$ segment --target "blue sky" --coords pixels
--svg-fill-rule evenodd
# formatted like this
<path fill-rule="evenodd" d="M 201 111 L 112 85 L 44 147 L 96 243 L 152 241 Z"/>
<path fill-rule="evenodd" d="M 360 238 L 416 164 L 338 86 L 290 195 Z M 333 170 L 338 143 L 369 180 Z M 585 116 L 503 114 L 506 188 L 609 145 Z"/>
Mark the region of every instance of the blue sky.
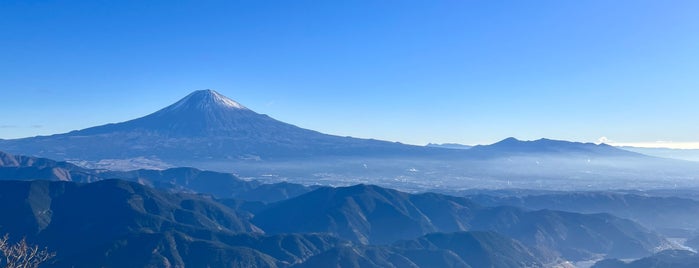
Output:
<path fill-rule="evenodd" d="M 511 136 L 526 139 L 550 138 L 594 142 L 602 136 L 615 143 L 650 143 L 661 141 L 692 147 L 699 141 L 699 105 L 699 1 L 466 1 L 276 1 L 250 0 L 246 1 L 0 1 L 0 138 L 13 138 L 57 133 L 136 118 L 157 110 L 198 89 L 214 89 L 256 111 L 299 126 L 333 134 L 423 144 L 428 142 L 489 143 Z"/>

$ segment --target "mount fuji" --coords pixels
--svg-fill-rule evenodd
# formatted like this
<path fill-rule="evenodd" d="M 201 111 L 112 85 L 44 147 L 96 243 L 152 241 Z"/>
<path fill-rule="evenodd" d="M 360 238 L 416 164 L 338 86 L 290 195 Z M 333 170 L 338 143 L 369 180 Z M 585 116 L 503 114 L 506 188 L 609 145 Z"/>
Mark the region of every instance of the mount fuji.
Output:
<path fill-rule="evenodd" d="M 198 90 L 175 103 L 146 116 L 125 122 L 103 125 L 61 134 L 10 140 L 0 140 L 0 151 L 21 155 L 35 156 L 70 162 L 94 169 L 131 170 L 141 168 L 189 166 L 202 169 L 236 173 L 242 177 L 276 181 L 290 180 L 307 184 L 346 185 L 358 183 L 373 183 L 405 190 L 437 189 L 443 187 L 453 190 L 468 188 L 568 188 L 591 187 L 614 188 L 621 185 L 625 187 L 650 187 L 691 183 L 697 179 L 699 167 L 696 163 L 651 157 L 606 145 L 550 140 L 525 141 L 509 138 L 491 145 L 477 146 L 466 150 L 412 145 L 369 139 L 336 136 L 298 127 L 256 112 L 212 90 Z"/>
<path fill-rule="evenodd" d="M 449 150 L 422 147 L 369 139 L 362 139 L 329 135 L 299 127 L 276 120 L 266 115 L 257 113 L 213 90 L 200 90 L 192 93 L 175 103 L 151 114 L 140 118 L 124 122 L 104 125 L 57 135 L 35 137 L 12 140 L 0 140 L 0 149 L 12 153 L 38 156 L 61 160 L 80 160 L 97 161 L 105 159 L 128 159 L 142 157 L 161 160 L 169 163 L 184 164 L 192 160 L 259 160 L 263 161 L 319 157 L 350 156 L 428 155 L 438 153 L 450 153 Z"/>

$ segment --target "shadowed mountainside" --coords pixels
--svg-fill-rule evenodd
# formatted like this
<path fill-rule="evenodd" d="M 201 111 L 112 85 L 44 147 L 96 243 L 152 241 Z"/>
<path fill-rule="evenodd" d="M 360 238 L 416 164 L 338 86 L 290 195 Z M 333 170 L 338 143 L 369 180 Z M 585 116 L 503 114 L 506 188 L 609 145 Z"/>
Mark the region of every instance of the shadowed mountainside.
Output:
<path fill-rule="evenodd" d="M 580 260 L 599 254 L 622 257 L 639 257 L 652 253 L 654 249 L 666 243 L 664 239 L 631 221 L 618 218 L 608 214 L 582 214 L 548 210 L 528 211 L 512 207 L 482 207 L 466 199 L 436 194 L 420 194 L 414 195 L 375 186 L 358 185 L 353 187 L 321 188 L 306 194 L 280 202 L 259 213 L 252 219 L 253 223 L 270 233 L 305 232 L 324 232 L 364 244 L 384 244 L 401 239 L 407 239 L 433 232 L 451 232 L 471 230 L 495 231 L 516 239 L 550 257 L 559 254 L 566 259 Z"/>
<path fill-rule="evenodd" d="M 325 234 L 311 233 L 303 234 L 295 233 L 263 235 L 262 230 L 249 222 L 253 214 L 223 206 L 209 198 L 195 195 L 166 193 L 136 183 L 117 180 L 106 180 L 88 184 L 48 181 L 0 181 L 0 214 L 14 216 L 0 218 L 0 226 L 15 237 L 25 237 L 32 243 L 45 246 L 58 254 L 46 267 L 293 267 L 434 267 L 521 267 L 523 263 L 531 267 L 542 267 L 540 257 L 515 240 L 490 232 L 435 234 L 382 246 L 357 245 Z"/>
<path fill-rule="evenodd" d="M 597 262 L 592 268 L 670 268 L 668 267 L 677 268 L 692 268 L 699 267 L 699 255 L 693 252 L 681 250 L 667 250 L 658 253 L 651 256 L 629 262 L 625 262 L 617 259 L 609 259 Z"/>
<path fill-rule="evenodd" d="M 308 187 L 298 184 L 284 182 L 280 183 L 266 184 L 256 181 L 243 180 L 232 174 L 198 170 L 194 168 L 174 168 L 163 170 L 149 170 L 117 171 L 97 170 L 84 168 L 65 162 L 60 162 L 48 159 L 13 155 L 0 151 L 0 180 L 40 180 L 86 182 L 91 182 L 109 179 L 119 179 L 133 181 L 160 189 L 176 192 L 189 192 L 207 194 L 220 198 L 237 198 L 252 201 L 273 202 L 285 199 L 311 191 L 315 187 Z"/>
<path fill-rule="evenodd" d="M 503 196 L 499 197 L 486 194 L 468 196 L 472 201 L 488 206 L 496 206 L 503 205 L 516 206 L 529 209 L 547 209 L 586 213 L 609 213 L 619 217 L 631 219 L 640 223 L 647 227 L 660 231 L 665 230 L 669 231 L 678 230 L 696 230 L 699 225 L 699 201 L 685 198 L 656 196 L 608 192 L 565 192 L 550 194 L 535 194 L 520 196 Z"/>

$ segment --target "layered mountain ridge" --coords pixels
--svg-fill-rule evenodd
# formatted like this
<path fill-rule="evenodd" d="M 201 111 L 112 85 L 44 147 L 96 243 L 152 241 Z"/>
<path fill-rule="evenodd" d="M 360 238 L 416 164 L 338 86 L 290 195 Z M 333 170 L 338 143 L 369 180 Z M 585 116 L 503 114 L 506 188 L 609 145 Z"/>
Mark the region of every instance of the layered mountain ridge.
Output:
<path fill-rule="evenodd" d="M 0 153 L 0 177 L 4 179 L 22 179 L 31 181 L 0 181 L 0 212 L 14 216 L 1 218 L 0 226 L 14 236 L 25 236 L 33 243 L 48 246 L 59 253 L 51 267 L 135 266 L 155 267 L 207 265 L 221 267 L 257 266 L 262 267 L 430 267 L 436 265 L 443 267 L 548 267 L 567 260 L 586 260 L 601 255 L 613 258 L 641 257 L 671 246 L 664 238 L 631 221 L 606 214 L 585 214 L 548 210 L 531 210 L 507 206 L 484 206 L 465 198 L 432 193 L 412 194 L 372 185 L 310 188 L 287 183 L 271 184 L 241 180 L 234 175 L 186 168 L 121 172 L 83 169 L 64 162 Z M 16 168 L 61 169 L 71 174 L 70 178 L 81 181 L 73 172 L 90 175 L 93 182 L 87 184 L 64 181 L 40 172 L 14 178 Z M 277 197 L 270 203 L 230 199 L 230 197 L 257 197 L 270 194 Z"/>
<path fill-rule="evenodd" d="M 249 201 L 272 202 L 285 199 L 311 191 L 315 188 L 291 183 L 281 183 L 265 184 L 258 181 L 242 180 L 234 174 L 208 171 L 185 167 L 162 170 L 152 170 L 144 169 L 129 171 L 114 171 L 83 168 L 66 162 L 55 161 L 50 159 L 8 154 L 0 151 L 0 180 L 23 180 L 27 181 L 38 180 L 63 181 L 85 183 L 100 181 L 110 179 L 118 179 L 131 181 L 171 192 L 178 192 L 201 193 L 220 198 L 241 198 Z"/>
<path fill-rule="evenodd" d="M 127 266 L 132 267 L 209 266 L 224 267 L 429 267 L 443 264 L 447 267 L 545 267 L 544 263 L 554 263 L 567 259 L 574 260 L 602 254 L 612 257 L 628 257 L 646 255 L 665 242 L 662 238 L 631 222 L 608 215 L 589 215 L 548 211 L 529 212 L 510 207 L 483 208 L 465 199 L 434 194 L 414 195 L 369 185 L 338 188 L 323 188 L 252 212 L 240 206 L 227 206 L 215 199 L 203 195 L 164 192 L 135 183 L 118 180 L 106 180 L 86 184 L 38 180 L 34 181 L 0 181 L 0 211 L 14 216 L 0 219 L 4 231 L 57 251 L 57 258 L 51 262 L 51 267 Z M 336 225 L 323 223 L 319 218 L 329 218 Z M 369 243 L 358 241 L 357 233 L 365 237 Z M 305 210 L 306 214 L 295 213 Z"/>

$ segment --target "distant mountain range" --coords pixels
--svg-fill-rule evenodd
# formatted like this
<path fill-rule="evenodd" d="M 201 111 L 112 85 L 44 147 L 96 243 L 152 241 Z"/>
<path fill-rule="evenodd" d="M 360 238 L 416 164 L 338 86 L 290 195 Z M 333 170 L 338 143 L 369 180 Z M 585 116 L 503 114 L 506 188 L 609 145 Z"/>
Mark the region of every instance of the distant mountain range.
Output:
<path fill-rule="evenodd" d="M 660 157 L 678 159 L 690 161 L 695 161 L 699 162 L 699 149 L 683 149 L 661 148 L 648 148 L 625 146 L 623 146 L 618 148 L 620 148 L 625 150 L 639 153 L 653 156 Z"/>
<path fill-rule="evenodd" d="M 491 145 L 475 146 L 466 150 L 455 150 L 455 145 L 416 146 L 377 140 L 335 136 L 297 127 L 255 112 L 212 90 L 194 91 L 181 100 L 150 115 L 124 122 L 94 127 L 62 134 L 11 140 L 0 140 L 0 151 L 67 161 L 86 167 L 125 170 L 187 166 L 202 169 L 236 173 L 242 177 L 267 180 L 272 182 L 289 181 L 305 184 L 349 185 L 359 183 L 370 183 L 413 191 L 444 188 L 447 184 L 452 189 L 475 188 L 526 188 L 579 189 L 588 187 L 609 188 L 656 188 L 674 184 L 684 186 L 696 184 L 694 179 L 699 178 L 699 163 L 657 158 L 627 151 L 603 144 L 579 143 L 544 139 L 533 141 L 525 141 L 509 138 Z"/>
<path fill-rule="evenodd" d="M 623 150 L 617 148 L 606 144 L 583 143 L 546 139 L 541 139 L 533 141 L 521 141 L 515 138 L 511 137 L 490 145 L 481 145 L 475 146 L 468 151 L 475 154 L 495 157 L 519 155 L 542 154 L 550 155 L 563 154 L 569 154 L 578 155 L 586 157 L 644 157 L 644 155 Z"/>
<path fill-rule="evenodd" d="M 85 183 L 111 179 L 129 180 L 172 192 L 184 192 L 208 194 L 218 198 L 237 198 L 249 201 L 272 202 L 289 198 L 311 191 L 316 187 L 283 182 L 270 184 L 264 184 L 258 181 L 243 180 L 233 174 L 199 170 L 194 168 L 174 168 L 163 170 L 151 170 L 115 171 L 90 169 L 81 167 L 65 162 L 59 162 L 50 159 L 12 155 L 0 151 L 0 180 L 44 180 L 78 182 Z"/>
<path fill-rule="evenodd" d="M 671 237 L 685 237 L 690 236 L 699 231 L 699 201 L 693 199 L 676 197 L 655 196 L 649 193 L 640 192 L 634 193 L 612 192 L 560 192 L 558 193 L 530 193 L 519 195 L 496 196 L 485 193 L 467 196 L 470 200 L 486 206 L 513 206 L 535 210 L 547 209 L 583 213 L 607 213 L 633 220 L 647 227 Z"/>
<path fill-rule="evenodd" d="M 359 185 L 342 188 L 321 188 L 303 195 L 280 202 L 257 214 L 252 222 L 269 233 L 308 232 L 331 233 L 339 237 L 364 244 L 384 244 L 433 232 L 453 232 L 471 230 L 495 231 L 512 237 L 548 256 L 552 254 L 550 250 L 555 248 L 563 258 L 575 260 L 587 259 L 597 254 L 607 254 L 611 256 L 644 256 L 663 243 L 663 239 L 630 221 L 617 218 L 608 214 L 594 214 L 588 215 L 548 210 L 528 211 L 512 207 L 483 207 L 467 199 L 435 194 L 425 194 L 413 195 L 375 186 Z"/>
<path fill-rule="evenodd" d="M 623 150 L 642 154 L 650 156 L 691 161 L 699 161 L 699 149 L 685 149 L 663 148 L 651 148 L 627 146 L 615 146 L 615 147 Z M 455 143 L 446 143 L 440 144 L 434 143 L 430 143 L 425 146 L 430 147 L 444 148 L 451 149 L 472 149 L 474 146 Z M 545 143 L 545 141 L 556 142 L 555 140 L 542 139 L 534 142 Z M 605 144 L 601 144 L 598 146 L 608 146 Z M 590 142 L 583 145 L 592 145 Z M 556 150 L 559 148 L 551 148 L 550 149 Z M 511 140 L 515 138 L 507 138 Z"/>
<path fill-rule="evenodd" d="M 645 258 L 626 262 L 618 259 L 610 259 L 601 261 L 595 264 L 592 268 L 690 268 L 699 267 L 699 253 L 683 250 L 666 250 Z"/>
<path fill-rule="evenodd" d="M 203 195 L 160 191 L 137 183 L 118 180 L 106 180 L 85 184 L 71 182 L 35 180 L 31 181 L 0 181 L 0 213 L 13 217 L 0 217 L 0 226 L 15 238 L 26 237 L 31 243 L 46 246 L 58 254 L 49 267 L 174 267 L 178 266 L 251 267 L 435 267 L 539 267 L 567 260 L 585 259 L 600 254 L 622 258 L 648 255 L 666 243 L 664 239 L 632 222 L 604 214 L 589 215 L 551 211 L 526 211 L 510 207 L 482 207 L 465 199 L 435 194 L 414 195 L 374 186 L 361 185 L 342 188 L 320 188 L 294 198 L 249 210 L 245 202 L 225 202 Z"/>
<path fill-rule="evenodd" d="M 473 147 L 474 146 L 465 145 L 454 143 L 444 143 L 442 144 L 430 143 L 425 146 L 430 147 L 443 148 L 452 149 L 469 149 Z"/>

